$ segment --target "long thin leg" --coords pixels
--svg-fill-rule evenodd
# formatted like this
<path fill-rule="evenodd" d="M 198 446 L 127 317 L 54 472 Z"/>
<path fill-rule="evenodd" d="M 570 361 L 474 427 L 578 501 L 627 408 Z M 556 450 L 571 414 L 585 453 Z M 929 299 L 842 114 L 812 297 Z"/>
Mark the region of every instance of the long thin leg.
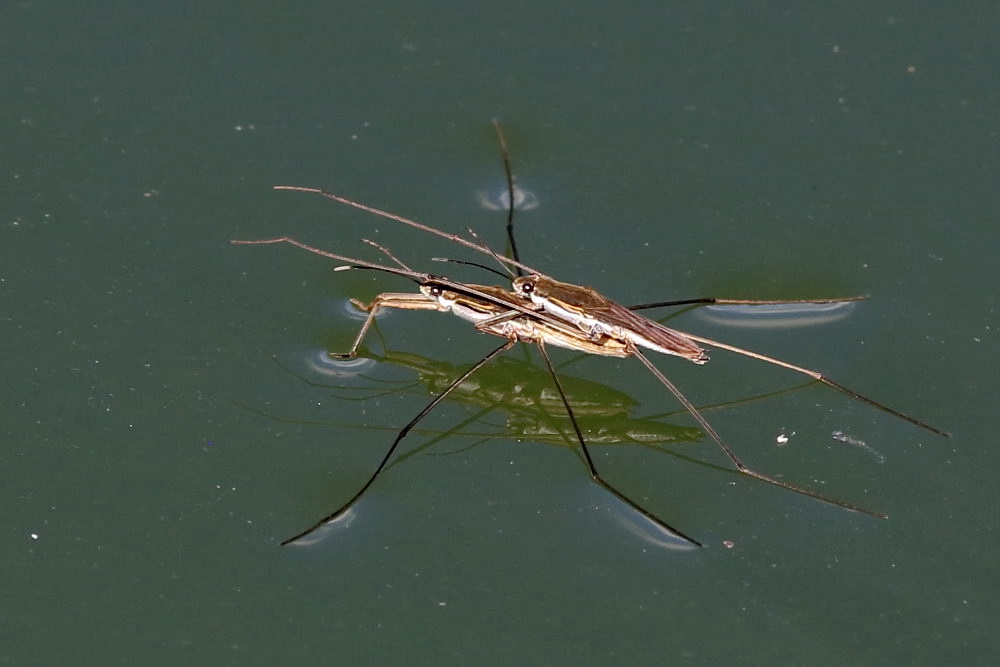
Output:
<path fill-rule="evenodd" d="M 748 467 L 735 453 L 699 411 L 669 379 L 637 348 L 633 353 L 647 368 L 677 399 L 698 423 L 702 428 L 720 447 L 731 461 L 741 473 L 767 483 L 829 503 L 848 509 L 864 513 L 879 518 L 887 518 L 886 514 L 871 510 L 812 491 L 758 472 Z"/>
<path fill-rule="evenodd" d="M 714 304 L 719 305 L 770 305 L 793 304 L 824 304 L 857 301 L 867 299 L 867 296 L 852 296 L 840 298 L 826 298 L 783 300 L 749 300 L 708 297 L 656 302 L 626 306 L 631 310 L 637 310 L 686 305 Z M 507 221 L 506 230 L 511 253 L 510 257 L 520 264 L 521 260 L 515 239 L 513 222 L 515 203 L 515 190 L 513 174 L 507 142 L 500 121 L 494 118 L 492 122 L 497 136 L 502 158 L 508 196 Z M 515 265 L 517 275 L 521 277 L 524 273 L 520 266 Z"/>
<path fill-rule="evenodd" d="M 685 336 L 699 342 L 791 370 L 805 375 L 848 396 L 905 421 L 925 429 L 940 436 L 950 437 L 950 433 L 946 432 L 916 418 L 878 402 L 836 382 L 817 371 L 786 362 L 766 355 L 711 339 L 683 332 Z"/>
<path fill-rule="evenodd" d="M 276 190 L 282 190 L 312 193 L 354 208 L 368 212 L 377 216 L 397 221 L 410 226 L 446 239 L 463 246 L 494 257 L 498 257 L 497 253 L 482 244 L 458 235 L 445 232 L 408 218 L 352 200 L 337 194 L 318 188 L 299 186 L 272 186 Z M 293 239 L 282 237 L 264 240 L 265 243 L 287 242 L 308 249 L 305 245 Z M 529 271 L 536 272 L 531 267 L 512 259 L 505 259 L 504 263 Z M 318 252 L 327 256 L 332 256 L 332 253 Z M 237 243 L 250 244 L 244 240 Z M 260 244 L 261 241 L 250 242 Z"/>
<path fill-rule="evenodd" d="M 825 304 L 860 301 L 869 298 L 866 296 L 851 296 L 847 297 L 780 300 L 752 300 L 706 297 L 655 302 L 626 306 L 630 310 L 638 310 L 687 305 L 762 305 L 805 304 Z"/>
<path fill-rule="evenodd" d="M 553 380 L 574 430 L 582 451 L 592 479 L 601 486 L 664 530 L 685 540 L 699 547 L 703 547 L 701 543 L 671 526 L 641 506 L 603 478 L 597 469 L 564 389 L 543 342 L 539 338 L 537 345 Z"/>
<path fill-rule="evenodd" d="M 335 520 L 349 510 L 373 483 L 385 467 L 399 444 L 415 425 L 427 415 L 459 385 L 494 358 L 512 347 L 516 341 L 509 340 L 488 354 L 462 374 L 437 396 L 400 430 L 392 444 L 371 476 L 355 495 L 343 505 L 310 527 L 294 536 L 283 541 L 282 546 L 296 541 L 310 534 L 325 524 Z"/>
<path fill-rule="evenodd" d="M 635 353 L 647 367 L 674 395 L 710 436 L 716 441 L 733 463 L 742 473 L 768 483 L 884 519 L 886 515 L 855 506 L 764 475 L 747 467 L 689 400 L 641 352 L 635 349 Z M 637 310 L 686 305 L 745 305 L 822 304 L 848 302 L 864 300 L 867 296 L 794 300 L 746 300 L 709 297 L 657 302 L 627 306 L 631 310 Z M 658 524 L 664 523 L 628 498 L 600 477 L 553 365 L 548 356 L 543 343 L 539 342 L 539 348 L 553 378 L 576 433 L 592 476 L 600 484 Z M 882 405 L 828 379 L 818 373 L 760 355 L 748 352 L 749 356 L 774 363 L 803 373 L 864 402 L 922 426 L 928 426 L 904 414 Z M 500 144 L 508 187 L 510 205 L 508 209 L 507 232 L 513 259 L 520 262 L 513 233 L 513 220 L 514 202 L 513 181 L 506 141 L 498 120 L 493 120 Z M 702 340 L 707 343 L 716 345 L 737 352 L 741 350 L 712 341 Z M 523 275 L 520 267 L 516 267 L 518 275 Z M 695 540 L 682 535 L 686 539 L 698 544 Z M 941 433 L 936 429 L 929 427 L 933 432 Z"/>
<path fill-rule="evenodd" d="M 348 352 L 328 352 L 329 356 L 338 360 L 347 360 L 354 359 L 378 312 L 384 308 L 391 308 L 411 310 L 433 310 L 440 311 L 444 310 L 436 300 L 430 299 L 419 293 L 383 293 L 376 296 L 370 304 L 366 305 L 352 298 L 352 303 L 368 313 L 367 317 L 357 335 L 351 348 Z"/>
<path fill-rule="evenodd" d="M 514 234 L 513 220 L 515 205 L 515 189 L 507 142 L 498 118 L 492 120 L 497 135 L 502 157 L 508 195 L 507 223 L 506 228 L 511 258 L 520 263 L 520 258 Z M 521 267 L 515 265 L 515 269 L 518 276 L 522 276 L 524 273 Z"/>

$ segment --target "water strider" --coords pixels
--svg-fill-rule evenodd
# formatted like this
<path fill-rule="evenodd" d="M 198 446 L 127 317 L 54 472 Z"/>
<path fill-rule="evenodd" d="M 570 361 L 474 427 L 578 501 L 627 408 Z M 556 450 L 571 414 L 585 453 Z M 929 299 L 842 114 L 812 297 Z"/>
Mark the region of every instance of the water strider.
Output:
<path fill-rule="evenodd" d="M 328 353 L 335 359 L 353 359 L 378 311 L 383 308 L 391 308 L 450 312 L 474 324 L 476 330 L 506 338 L 505 342 L 478 361 L 456 378 L 398 432 L 393 442 L 365 484 L 344 504 L 303 531 L 282 542 L 284 546 L 309 535 L 324 525 L 343 517 L 373 483 L 384 469 L 401 441 L 419 422 L 453 391 L 487 363 L 519 342 L 534 344 L 543 358 L 554 382 L 563 407 L 569 418 L 592 479 L 652 522 L 665 533 L 688 545 L 703 546 L 699 542 L 671 526 L 644 508 L 602 477 L 596 467 L 574 412 L 546 349 L 547 344 L 586 353 L 626 357 L 625 347 L 602 337 L 583 337 L 569 324 L 533 310 L 514 294 L 501 287 L 465 284 L 442 277 L 414 271 L 401 262 L 384 247 L 368 242 L 391 258 L 398 266 L 386 266 L 329 252 L 288 237 L 230 241 L 239 245 L 257 245 L 288 243 L 322 256 L 346 263 L 335 270 L 354 269 L 378 270 L 409 278 L 419 284 L 419 293 L 381 293 L 369 304 L 354 303 L 369 313 L 349 351 L 345 353 Z"/>
<path fill-rule="evenodd" d="M 480 241 L 445 232 L 427 225 L 320 189 L 295 186 L 279 186 L 275 189 L 310 192 L 434 234 L 494 258 L 511 273 L 512 290 L 459 283 L 412 271 L 393 258 L 402 268 L 389 267 L 351 260 L 307 245 L 289 237 L 238 242 L 243 243 L 288 243 L 348 263 L 344 268 L 378 269 L 409 277 L 421 283 L 420 294 L 386 294 L 376 298 L 369 312 L 385 307 L 446 310 L 474 323 L 479 330 L 509 339 L 467 371 L 423 410 L 402 430 L 373 476 L 349 502 L 308 530 L 284 543 L 296 540 L 346 512 L 376 478 L 405 434 L 452 390 L 483 365 L 519 341 L 537 344 L 558 388 L 593 479 L 657 524 L 695 545 L 700 544 L 649 513 L 599 476 L 545 348 L 546 343 L 601 356 L 636 357 L 676 398 L 718 445 L 740 473 L 764 482 L 852 510 L 884 518 L 884 514 L 842 501 L 755 471 L 746 465 L 681 391 L 647 358 L 640 348 L 677 356 L 702 365 L 709 357 L 700 344 L 709 345 L 801 373 L 844 394 L 941 436 L 948 433 L 852 390 L 818 372 L 742 348 L 670 328 L 633 312 L 638 309 L 673 305 L 706 304 L 770 305 L 784 303 L 831 303 L 856 300 L 861 297 L 786 301 L 700 298 L 623 307 L 591 288 L 558 281 L 521 262 L 513 245 L 512 208 L 508 212 L 508 232 L 514 257 L 501 256 Z M 497 123 L 511 200 L 514 201 L 514 189 L 504 137 Z M 353 347 L 343 358 L 352 357 L 371 322 L 370 314 Z"/>

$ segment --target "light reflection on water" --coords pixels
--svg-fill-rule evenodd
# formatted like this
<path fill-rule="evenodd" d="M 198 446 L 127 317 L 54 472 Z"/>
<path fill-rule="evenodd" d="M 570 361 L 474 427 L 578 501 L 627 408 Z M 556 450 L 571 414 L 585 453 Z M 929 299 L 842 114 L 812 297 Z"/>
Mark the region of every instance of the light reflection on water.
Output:
<path fill-rule="evenodd" d="M 367 311 L 361 309 L 353 303 L 351 299 L 342 299 L 336 301 L 328 308 L 324 308 L 324 310 L 331 311 L 338 319 L 346 316 L 349 319 L 361 322 L 365 321 L 369 315 Z M 389 312 L 387 309 L 383 309 L 375 315 L 377 320 Z"/>
<path fill-rule="evenodd" d="M 824 325 L 847 318 L 852 312 L 857 301 L 832 303 L 804 303 L 761 305 L 717 305 L 707 306 L 697 310 L 695 315 L 719 325 L 743 328 L 776 329 Z"/>
<path fill-rule="evenodd" d="M 615 498 L 611 498 L 605 507 L 613 520 L 628 532 L 647 544 L 656 548 L 679 552 L 697 550 L 701 548 L 679 535 L 657 524 L 636 510 L 623 504 Z"/>
<path fill-rule="evenodd" d="M 506 211 L 510 209 L 510 196 L 509 189 L 505 186 L 491 190 L 480 190 L 476 192 L 476 200 L 482 208 L 494 211 Z M 537 209 L 540 204 L 538 197 L 531 191 L 523 188 L 515 184 L 513 189 L 515 210 L 526 211 Z"/>
<path fill-rule="evenodd" d="M 323 541 L 329 537 L 331 533 L 342 530 L 348 529 L 357 516 L 353 506 L 337 517 L 327 522 L 315 530 L 284 546 L 291 547 L 305 547 L 313 545 Z"/>
<path fill-rule="evenodd" d="M 326 350 L 312 350 L 305 359 L 305 365 L 309 372 L 327 378 L 344 378 L 357 377 L 364 374 L 379 363 L 376 359 L 361 356 L 346 360 L 332 358 Z"/>

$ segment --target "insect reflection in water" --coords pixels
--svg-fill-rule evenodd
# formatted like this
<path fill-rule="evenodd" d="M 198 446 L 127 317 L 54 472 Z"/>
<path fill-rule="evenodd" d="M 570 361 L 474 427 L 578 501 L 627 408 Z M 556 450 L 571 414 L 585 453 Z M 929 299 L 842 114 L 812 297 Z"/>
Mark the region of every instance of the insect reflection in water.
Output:
<path fill-rule="evenodd" d="M 701 544 L 670 526 L 603 479 L 595 467 L 580 426 L 545 347 L 547 343 L 599 356 L 635 357 L 666 387 L 724 452 L 740 474 L 841 507 L 884 518 L 884 514 L 807 489 L 749 468 L 682 392 L 647 358 L 642 348 L 680 357 L 701 365 L 709 361 L 704 345 L 725 350 L 799 373 L 855 399 L 936 434 L 946 436 L 944 431 L 856 392 L 811 369 L 702 336 L 671 329 L 637 314 L 635 310 L 676 305 L 715 305 L 770 306 L 799 303 L 833 304 L 854 301 L 861 297 L 819 299 L 800 301 L 696 298 L 623 307 L 591 288 L 559 281 L 519 261 L 512 233 L 513 206 L 508 213 L 508 231 L 512 253 L 510 257 L 500 256 L 475 238 L 469 239 L 319 189 L 280 185 L 278 189 L 312 192 L 344 204 L 441 236 L 499 261 L 512 272 L 510 289 L 461 283 L 414 272 L 378 245 L 399 267 L 387 267 L 330 253 L 285 236 L 237 243 L 267 244 L 284 242 L 346 263 L 340 269 L 375 269 L 409 277 L 420 284 L 420 294 L 389 293 L 378 296 L 368 309 L 373 314 L 383 307 L 448 311 L 474 323 L 478 330 L 509 339 L 456 379 L 403 428 L 371 479 L 348 503 L 309 529 L 287 541 L 293 541 L 345 513 L 377 477 L 401 439 L 422 418 L 480 368 L 517 342 L 534 343 L 544 360 L 594 480 L 669 533 L 695 546 Z M 509 202 L 516 200 L 505 140 L 497 124 L 508 177 Z M 373 319 L 368 318 L 351 351 L 340 356 L 353 356 Z"/>

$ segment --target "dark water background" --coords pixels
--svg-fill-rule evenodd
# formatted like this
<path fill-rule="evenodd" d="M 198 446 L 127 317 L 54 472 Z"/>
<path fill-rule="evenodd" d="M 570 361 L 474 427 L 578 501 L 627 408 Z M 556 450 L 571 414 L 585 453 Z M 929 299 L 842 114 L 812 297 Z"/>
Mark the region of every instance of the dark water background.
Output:
<path fill-rule="evenodd" d="M 0 489 L 6 520 L 1 545 L 0 662 L 7 664 L 265 664 L 314 662 L 436 664 L 776 663 L 841 664 L 987 664 L 995 655 L 998 602 L 995 408 L 998 211 L 998 10 L 995 3 L 843 3 L 816 10 L 758 1 L 615 10 L 604 4 L 305 3 L 279 9 L 270 3 L 145 5 L 23 2 L 2 10 L 3 166 L 0 283 L 5 379 Z M 504 120 L 520 184 L 537 194 L 539 206 L 518 216 L 524 259 L 565 280 L 591 284 L 625 302 L 704 295 L 788 297 L 863 293 L 871 296 L 838 320 L 811 326 L 749 329 L 688 312 L 670 323 L 793 360 L 954 432 L 946 441 L 816 386 L 749 402 L 798 379 L 719 352 L 705 369 L 657 359 L 698 405 L 740 401 L 707 414 L 753 466 L 890 514 L 881 522 L 737 477 L 711 442 L 594 448 L 604 472 L 649 508 L 708 545 L 695 553 L 666 552 L 633 531 L 628 513 L 588 480 L 578 456 L 530 435 L 541 417 L 456 399 L 426 421 L 412 446 L 439 439 L 391 469 L 357 508 L 352 524 L 310 547 L 280 548 L 277 543 L 342 502 L 371 469 L 395 431 L 430 399 L 429 378 L 473 362 L 496 343 L 449 316 L 394 312 L 379 327 L 390 350 L 421 357 L 374 363 L 363 377 L 328 377 L 310 366 L 325 350 L 345 346 L 357 330 L 344 302 L 411 286 L 383 275 L 330 273 L 331 262 L 289 247 L 235 248 L 228 239 L 288 234 L 342 253 L 375 256 L 358 238 L 374 237 L 422 270 L 433 256 L 458 254 L 449 244 L 305 195 L 272 192 L 274 183 L 317 185 L 458 232 L 468 225 L 499 244 L 503 214 L 483 209 L 476 194 L 502 184 L 491 117 Z M 565 367 L 566 375 L 599 382 L 595 403 L 622 401 L 635 419 L 677 409 L 639 363 L 590 358 Z M 537 359 L 519 353 L 488 380 L 501 386 L 544 385 Z M 833 439 L 836 430 L 866 444 L 857 447 Z M 680 414 L 656 422 L 690 426 Z"/>

